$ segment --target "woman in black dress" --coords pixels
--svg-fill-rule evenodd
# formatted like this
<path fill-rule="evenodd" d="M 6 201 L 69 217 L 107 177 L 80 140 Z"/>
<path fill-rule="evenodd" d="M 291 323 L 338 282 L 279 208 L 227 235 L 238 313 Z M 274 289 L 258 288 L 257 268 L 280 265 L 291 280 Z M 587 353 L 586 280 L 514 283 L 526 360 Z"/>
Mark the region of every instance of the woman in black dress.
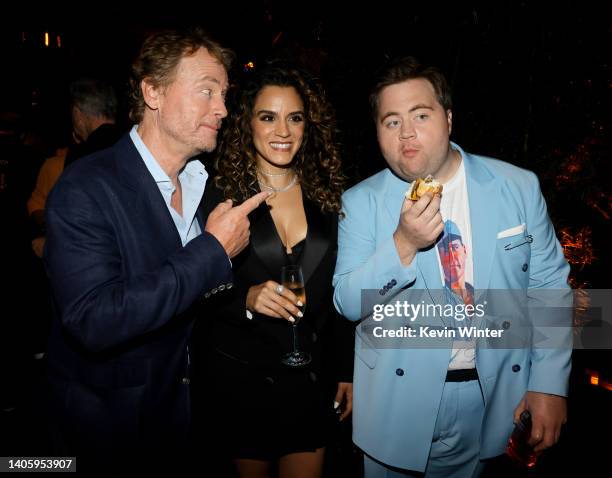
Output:
<path fill-rule="evenodd" d="M 207 434 L 212 432 L 219 446 L 232 457 L 240 476 L 269 476 L 277 465 L 279 477 L 316 477 L 321 475 L 325 448 L 335 423 L 349 415 L 352 407 L 353 326 L 334 311 L 332 279 L 336 258 L 337 225 L 343 183 L 337 146 L 334 141 L 335 123 L 331 110 L 316 82 L 296 68 L 275 64 L 251 74 L 239 91 L 236 105 L 225 129 L 216 161 L 217 175 L 206 188 L 204 206 L 206 215 L 221 201 L 232 199 L 236 205 L 261 190 L 274 191 L 269 199 L 251 214 L 250 246 L 233 260 L 234 278 L 233 288 L 218 291 L 206 299 L 202 320 L 196 323 L 194 345 L 199 347 L 197 358 L 198 377 L 207 396 L 205 414 Z M 279 286 L 281 267 L 289 264 L 301 265 L 304 275 L 307 305 L 297 327 L 301 348 L 312 356 L 311 363 L 303 367 L 288 367 L 280 361 L 292 348 L 291 321 L 299 316 L 298 299 L 292 292 Z"/>

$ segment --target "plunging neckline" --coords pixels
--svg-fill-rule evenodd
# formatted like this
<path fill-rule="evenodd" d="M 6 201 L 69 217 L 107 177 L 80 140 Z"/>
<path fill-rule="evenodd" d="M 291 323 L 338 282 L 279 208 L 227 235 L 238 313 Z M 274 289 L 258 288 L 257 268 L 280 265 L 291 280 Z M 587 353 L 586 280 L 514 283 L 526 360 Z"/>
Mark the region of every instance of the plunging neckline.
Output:
<path fill-rule="evenodd" d="M 286 245 L 283 241 L 277 228 L 274 219 L 270 210 L 270 206 L 267 204 L 267 213 L 269 214 L 275 234 L 279 241 L 286 254 L 288 249 Z M 308 234 L 308 218 L 306 214 L 306 208 L 303 203 L 304 212 L 307 224 L 306 233 L 302 239 L 293 244 L 290 248 L 292 250 L 299 244 L 306 241 Z"/>
<path fill-rule="evenodd" d="M 297 242 L 292 246 L 288 248 L 282 241 L 281 237 L 280 239 L 280 235 L 277 230 L 276 232 L 277 236 L 286 254 L 290 254 L 293 252 L 289 252 L 289 250 L 293 251 L 296 247 L 297 246 L 305 242 L 306 240 L 306 236 Z"/>

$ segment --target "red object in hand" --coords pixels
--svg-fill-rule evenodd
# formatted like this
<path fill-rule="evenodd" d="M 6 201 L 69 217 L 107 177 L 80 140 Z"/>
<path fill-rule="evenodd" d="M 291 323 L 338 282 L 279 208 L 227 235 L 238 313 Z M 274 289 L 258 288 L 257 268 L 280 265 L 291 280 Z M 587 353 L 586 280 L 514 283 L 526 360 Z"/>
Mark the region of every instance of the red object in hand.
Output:
<path fill-rule="evenodd" d="M 533 467 L 536 463 L 538 455 L 528 443 L 531 433 L 532 424 L 530 411 L 526 410 L 521 413 L 519 421 L 516 425 L 510 437 L 506 451 L 506 454 L 514 461 L 519 464 L 528 468 Z"/>

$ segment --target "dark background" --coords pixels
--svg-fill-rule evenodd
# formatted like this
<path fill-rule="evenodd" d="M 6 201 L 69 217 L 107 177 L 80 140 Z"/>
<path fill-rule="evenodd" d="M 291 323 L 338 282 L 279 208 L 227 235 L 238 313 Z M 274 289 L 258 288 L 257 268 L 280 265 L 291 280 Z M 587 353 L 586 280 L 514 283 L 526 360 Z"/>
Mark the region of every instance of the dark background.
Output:
<path fill-rule="evenodd" d="M 158 27 L 200 25 L 237 53 L 235 79 L 249 60 L 257 64 L 269 55 L 288 54 L 319 75 L 337 111 L 345 170 L 352 184 L 384 167 L 376 142 L 367 100 L 370 74 L 390 57 L 408 53 L 441 68 L 450 81 L 454 95 L 452 139 L 469 152 L 493 156 L 533 170 L 539 175 L 550 213 L 571 262 L 573 286 L 588 288 L 612 288 L 608 273 L 611 204 L 609 184 L 610 138 L 610 93 L 612 89 L 609 15 L 595 2 L 457 2 L 449 6 L 436 2 L 366 2 L 361 7 L 331 2 L 261 1 L 172 3 L 121 7 L 101 3 L 69 7 L 16 5 L 18 12 L 0 17 L 0 113 L 17 112 L 23 130 L 33 129 L 43 137 L 48 149 L 69 139 L 70 123 L 67 92 L 70 80 L 85 75 L 107 78 L 125 98 L 128 67 L 145 35 Z M 599 371 L 600 378 L 612 382 L 609 352 L 576 352 L 570 400 L 570 422 L 560 445 L 542 458 L 542 466 L 529 476 L 553 476 L 574 465 L 593 472 L 610 465 L 605 451 L 610 444 L 612 391 L 589 385 L 587 370 Z M 24 192 L 32 191 L 32 174 L 19 177 Z M 8 441 L 5 456 L 27 437 Z M 43 46 L 43 32 L 50 32 L 50 47 Z M 17 285 L 28 291 L 27 278 Z M 22 301 L 14 304 L 26 316 Z M 3 265 L 16 258 L 3 257 Z M 5 310 L 1 320 L 10 320 Z M 12 208 L 26 207 L 13 203 Z"/>
<path fill-rule="evenodd" d="M 611 75 L 610 70 L 610 23 L 603 7 L 578 1 L 538 2 L 457 2 L 447 7 L 432 1 L 430 6 L 408 1 L 386 4 L 373 2 L 358 8 L 345 3 L 260 1 L 205 4 L 175 2 L 159 7 L 121 7 L 105 4 L 64 7 L 39 7 L 1 17 L 0 56 L 2 63 L 0 109 L 15 109 L 24 113 L 28 121 L 49 137 L 66 137 L 70 130 L 67 94 L 69 80 L 85 75 L 107 78 L 125 96 L 129 65 L 145 35 L 158 27 L 200 25 L 238 54 L 234 79 L 248 60 L 256 63 L 270 55 L 289 54 L 319 75 L 337 111 L 342 136 L 345 168 L 354 183 L 385 166 L 377 150 L 367 99 L 371 73 L 391 56 L 410 54 L 441 68 L 449 79 L 454 93 L 454 122 L 453 139 L 469 152 L 494 156 L 528 168 L 541 175 L 547 198 L 553 194 L 554 178 L 571 155 L 588 156 L 588 180 L 602 181 L 609 149 Z M 599 196 L 596 209 L 611 214 L 609 197 Z M 50 32 L 51 46 L 43 47 L 43 32 Z M 61 49 L 56 46 L 56 35 L 61 35 Z M 553 219 L 557 217 L 556 205 L 551 205 Z"/>

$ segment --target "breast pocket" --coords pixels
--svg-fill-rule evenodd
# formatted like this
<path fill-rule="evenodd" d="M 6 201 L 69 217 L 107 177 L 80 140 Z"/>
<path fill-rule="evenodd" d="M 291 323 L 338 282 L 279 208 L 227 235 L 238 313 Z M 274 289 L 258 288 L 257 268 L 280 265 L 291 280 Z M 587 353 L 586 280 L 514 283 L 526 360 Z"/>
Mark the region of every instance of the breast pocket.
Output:
<path fill-rule="evenodd" d="M 498 254 L 502 263 L 506 266 L 505 269 L 509 271 L 516 271 L 520 277 L 528 278 L 528 273 L 531 255 L 531 246 L 534 240 L 533 236 L 524 231 L 519 234 L 512 236 L 500 238 L 497 241 Z"/>

